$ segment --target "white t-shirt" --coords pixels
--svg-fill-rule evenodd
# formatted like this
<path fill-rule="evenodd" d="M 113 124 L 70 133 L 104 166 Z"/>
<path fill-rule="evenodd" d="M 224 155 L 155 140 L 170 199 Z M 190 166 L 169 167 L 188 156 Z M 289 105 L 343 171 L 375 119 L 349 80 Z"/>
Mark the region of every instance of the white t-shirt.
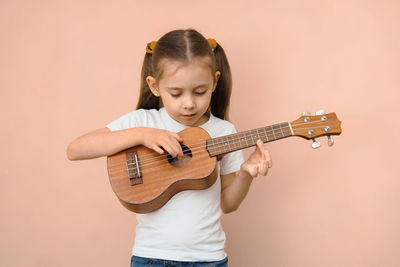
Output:
<path fill-rule="evenodd" d="M 220 206 L 221 183 L 219 174 L 216 182 L 209 188 L 202 190 L 188 190 L 180 192 L 173 196 L 164 206 L 157 210 L 146 214 L 135 214 L 138 222 L 133 250 L 133 255 L 151 258 L 158 258 L 179 261 L 214 261 L 221 260 L 227 256 L 224 250 L 225 242 L 225 234 L 220 223 L 222 212 Z M 154 109 L 150 110 L 139 109 L 128 113 L 107 125 L 109 129 L 113 131 L 136 127 L 149 127 L 168 130 L 174 132 L 179 132 L 189 127 L 183 125 L 171 118 L 164 107 L 159 110 Z M 235 127 L 230 122 L 217 118 L 211 114 L 209 120 L 200 127 L 207 131 L 212 138 L 228 135 L 236 132 Z M 237 151 L 225 155 L 219 163 L 219 173 L 223 175 L 238 171 L 243 161 L 242 151 Z"/>

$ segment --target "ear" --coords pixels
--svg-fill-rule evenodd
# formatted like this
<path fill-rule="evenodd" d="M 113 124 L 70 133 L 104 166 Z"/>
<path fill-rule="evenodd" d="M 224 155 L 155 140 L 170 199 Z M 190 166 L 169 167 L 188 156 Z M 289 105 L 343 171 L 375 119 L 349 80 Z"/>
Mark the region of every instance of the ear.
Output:
<path fill-rule="evenodd" d="M 158 88 L 156 79 L 155 78 L 151 76 L 147 76 L 146 79 L 146 81 L 150 89 L 154 96 L 155 95 L 157 97 L 161 96 L 160 95 Z"/>
<path fill-rule="evenodd" d="M 221 74 L 220 71 L 216 71 L 215 74 L 215 82 L 213 86 L 212 92 L 214 92 L 216 88 L 219 78 Z"/>

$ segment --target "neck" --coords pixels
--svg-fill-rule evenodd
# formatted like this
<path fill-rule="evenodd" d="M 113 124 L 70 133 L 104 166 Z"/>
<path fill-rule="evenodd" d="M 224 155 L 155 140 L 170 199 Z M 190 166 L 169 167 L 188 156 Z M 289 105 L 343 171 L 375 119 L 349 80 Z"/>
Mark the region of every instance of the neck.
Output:
<path fill-rule="evenodd" d="M 271 142 L 280 139 L 292 136 L 293 134 L 291 128 L 290 123 L 286 122 L 285 123 L 281 123 L 259 128 L 252 130 L 237 133 L 207 140 L 207 150 L 211 156 L 216 156 L 228 153 L 250 147 L 255 146 L 258 139 L 259 139 L 264 143 Z"/>

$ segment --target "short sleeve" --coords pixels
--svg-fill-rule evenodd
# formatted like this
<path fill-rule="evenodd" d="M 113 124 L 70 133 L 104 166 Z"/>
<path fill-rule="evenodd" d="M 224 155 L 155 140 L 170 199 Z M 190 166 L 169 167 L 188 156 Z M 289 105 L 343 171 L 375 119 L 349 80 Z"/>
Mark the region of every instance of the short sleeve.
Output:
<path fill-rule="evenodd" d="M 144 110 L 140 109 L 141 110 L 135 110 L 128 113 L 120 117 L 114 121 L 106 125 L 106 127 L 113 131 L 121 130 L 130 128 L 139 127 L 142 123 L 142 122 L 146 115 Z"/>
<path fill-rule="evenodd" d="M 220 162 L 220 174 L 223 175 L 229 174 L 240 170 L 240 167 L 244 161 L 243 154 L 241 150 L 237 150 L 239 151 L 232 152 L 224 155 L 221 161 Z M 235 130 L 234 126 L 231 133 L 236 133 L 236 128 Z"/>

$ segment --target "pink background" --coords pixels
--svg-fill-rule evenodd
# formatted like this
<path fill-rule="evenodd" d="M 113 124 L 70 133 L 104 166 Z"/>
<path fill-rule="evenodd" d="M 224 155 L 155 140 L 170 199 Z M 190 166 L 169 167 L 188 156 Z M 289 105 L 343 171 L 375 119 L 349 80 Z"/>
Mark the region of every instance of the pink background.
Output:
<path fill-rule="evenodd" d="M 135 216 L 120 205 L 109 184 L 105 158 L 76 162 L 68 161 L 65 153 L 68 143 L 83 133 L 99 128 L 135 107 L 138 95 L 140 69 L 146 43 L 173 29 L 193 27 L 208 37 L 213 37 L 223 46 L 229 58 L 233 74 L 233 93 L 230 115 L 240 131 L 298 118 L 303 110 L 313 112 L 321 108 L 335 112 L 342 121 L 343 134 L 335 138 L 336 146 L 328 147 L 324 136 L 321 149 L 311 150 L 311 142 L 295 137 L 266 145 L 273 157 L 273 166 L 268 176 L 257 178 L 239 210 L 222 218 L 227 235 L 227 249 L 232 267 L 251 266 L 305 266 L 400 266 L 400 185 L 397 159 L 399 146 L 400 24 L 400 1 L 323 0 L 247 1 L 30 1 L 17 0 L 0 2 L 0 19 L 1 155 L 1 213 L 0 266 L 128 266 L 134 238 Z"/>

